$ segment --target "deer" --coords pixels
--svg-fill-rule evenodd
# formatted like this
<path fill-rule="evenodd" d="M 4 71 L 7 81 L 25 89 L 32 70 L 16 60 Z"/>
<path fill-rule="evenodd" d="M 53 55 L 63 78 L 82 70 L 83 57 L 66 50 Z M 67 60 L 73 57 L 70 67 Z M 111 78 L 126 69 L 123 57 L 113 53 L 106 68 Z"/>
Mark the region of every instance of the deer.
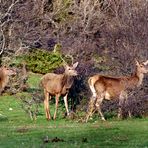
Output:
<path fill-rule="evenodd" d="M 91 91 L 92 95 L 90 99 L 89 106 L 91 108 L 87 115 L 86 116 L 86 123 L 91 115 L 97 110 L 100 115 L 102 120 L 105 121 L 104 115 L 103 114 L 101 110 L 101 106 L 102 102 L 104 99 L 109 100 L 117 99 L 119 100 L 118 117 L 119 118 L 123 117 L 122 116 L 122 105 L 123 101 L 128 101 L 128 90 L 133 90 L 141 85 L 143 81 L 144 75 L 144 74 L 148 73 L 148 68 L 147 70 L 146 66 L 148 63 L 148 59 L 146 62 L 140 63 L 136 60 L 135 59 L 136 65 L 136 71 L 130 76 L 124 76 L 116 77 L 101 75 L 97 74 L 93 76 L 91 76 L 88 80 L 88 84 Z M 128 111 L 129 117 L 131 117 L 131 113 L 130 110 Z M 96 110 L 94 112 L 94 105 Z"/>
<path fill-rule="evenodd" d="M 14 72 L 16 71 L 9 69 L 11 68 L 7 68 L 3 66 L 1 67 L 0 68 L 0 95 L 6 86 L 9 80 L 9 76 L 17 74 Z"/>
<path fill-rule="evenodd" d="M 50 112 L 49 101 L 53 95 L 54 97 L 55 95 L 55 110 L 53 119 L 54 119 L 55 121 L 58 107 L 58 104 L 60 96 L 62 96 L 64 97 L 64 101 L 67 114 L 69 116 L 70 113 L 69 112 L 67 100 L 69 91 L 73 83 L 74 79 L 74 77 L 78 75 L 77 71 L 75 70 L 78 65 L 78 62 L 77 62 L 70 66 L 66 63 L 64 64 L 64 68 L 65 70 L 63 74 L 48 73 L 44 75 L 41 79 L 41 80 L 40 84 L 44 91 L 44 97 L 45 95 L 44 102 L 44 107 L 47 121 L 48 120 L 52 119 L 51 118 Z"/>

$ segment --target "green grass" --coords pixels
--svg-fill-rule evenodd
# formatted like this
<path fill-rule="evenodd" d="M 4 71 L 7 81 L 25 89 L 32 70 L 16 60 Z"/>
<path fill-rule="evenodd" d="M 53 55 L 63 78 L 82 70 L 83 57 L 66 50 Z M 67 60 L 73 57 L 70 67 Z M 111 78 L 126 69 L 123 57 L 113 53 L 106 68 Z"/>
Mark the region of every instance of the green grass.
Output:
<path fill-rule="evenodd" d="M 148 148 L 148 118 L 136 119 L 120 120 L 114 119 L 110 119 L 105 122 L 103 122 L 98 119 L 93 120 L 87 123 L 79 123 L 73 120 L 63 118 L 61 113 L 62 109 L 59 109 L 58 117 L 56 121 L 50 120 L 52 121 L 46 121 L 42 104 L 39 110 L 41 112 L 36 121 L 32 121 L 26 113 L 22 109 L 20 104 L 20 100 L 13 96 L 1 96 L 0 99 L 0 148 L 44 148 L 48 147 L 59 148 L 63 147 L 66 148 L 84 148 L 82 147 L 89 148 L 118 148 L 122 147 L 131 148 Z M 35 88 L 38 86 L 38 81 L 40 76 L 32 74 L 29 79 L 30 87 Z M 52 142 L 52 141 L 56 137 L 64 141 Z M 49 142 L 44 142 L 44 138 L 48 136 Z M 54 108 L 52 104 L 52 113 Z"/>

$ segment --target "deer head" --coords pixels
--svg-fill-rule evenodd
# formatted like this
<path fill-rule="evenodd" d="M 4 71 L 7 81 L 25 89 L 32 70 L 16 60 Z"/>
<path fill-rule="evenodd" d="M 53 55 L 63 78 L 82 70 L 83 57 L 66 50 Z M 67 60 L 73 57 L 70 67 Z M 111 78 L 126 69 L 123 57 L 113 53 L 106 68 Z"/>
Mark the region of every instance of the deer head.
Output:
<path fill-rule="evenodd" d="M 140 73 L 144 73 L 142 74 L 147 73 L 148 73 L 148 68 L 146 68 L 147 63 L 148 65 L 148 59 L 146 62 L 140 63 L 136 60 L 135 63 L 136 61 L 137 71 Z"/>
<path fill-rule="evenodd" d="M 64 66 L 65 70 L 65 74 L 71 76 L 77 76 L 78 75 L 76 70 L 75 70 L 78 65 L 78 62 L 74 63 L 72 66 L 68 66 L 66 63 Z"/>
<path fill-rule="evenodd" d="M 16 75 L 16 71 L 12 69 L 5 67 L 0 68 L 2 69 L 3 73 L 4 73 L 9 76 Z"/>

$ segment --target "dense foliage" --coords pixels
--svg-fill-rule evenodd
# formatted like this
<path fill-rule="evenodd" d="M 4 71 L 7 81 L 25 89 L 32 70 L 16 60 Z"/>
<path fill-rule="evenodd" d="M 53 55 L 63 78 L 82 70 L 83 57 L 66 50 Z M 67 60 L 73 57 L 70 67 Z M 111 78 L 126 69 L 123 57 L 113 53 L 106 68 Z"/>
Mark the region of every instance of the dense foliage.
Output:
<path fill-rule="evenodd" d="M 36 50 L 31 50 L 29 53 L 29 54 L 21 56 L 15 57 L 15 58 L 12 63 L 12 65 L 20 66 L 22 62 L 25 62 L 26 64 L 27 69 L 33 72 L 38 73 L 44 74 L 50 72 L 54 70 L 58 67 L 61 66 L 62 62 L 63 62 L 61 58 L 62 55 L 60 53 L 56 52 L 48 52 L 44 50 L 39 50 L 40 49 Z"/>

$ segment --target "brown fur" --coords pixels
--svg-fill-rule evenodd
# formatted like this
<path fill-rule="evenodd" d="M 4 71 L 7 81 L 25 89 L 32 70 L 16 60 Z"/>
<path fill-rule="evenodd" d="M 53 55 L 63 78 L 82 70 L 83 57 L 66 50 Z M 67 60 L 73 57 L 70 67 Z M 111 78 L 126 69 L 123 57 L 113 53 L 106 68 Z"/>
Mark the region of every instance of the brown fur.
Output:
<path fill-rule="evenodd" d="M 9 80 L 9 76 L 15 73 L 11 70 L 5 67 L 1 67 L 0 70 L 0 94 L 1 94 L 7 84 Z"/>
<path fill-rule="evenodd" d="M 91 82 L 92 80 L 92 78 L 94 82 L 94 80 L 93 77 L 91 77 L 89 81 L 90 81 L 91 84 L 89 85 L 94 85 L 97 92 L 98 93 L 104 92 L 105 91 L 109 92 L 109 93 L 111 96 L 111 98 L 119 97 L 121 91 L 125 90 L 129 88 L 131 88 L 131 89 L 135 87 L 136 87 L 137 84 L 139 80 L 138 76 L 134 75 L 136 76 L 126 77 L 116 78 L 100 75 L 97 80 L 96 78 L 94 83 Z"/>
<path fill-rule="evenodd" d="M 67 101 L 67 97 L 69 90 L 71 87 L 73 83 L 73 77 L 77 75 L 77 73 L 75 69 L 77 67 L 78 63 L 76 63 L 71 67 L 67 65 L 65 67 L 65 72 L 62 74 L 48 73 L 43 76 L 41 80 L 41 86 L 43 87 L 44 91 L 45 98 L 44 100 L 44 104 L 46 116 L 47 120 L 50 120 L 51 118 L 49 106 L 48 102 L 49 100 L 49 96 L 55 96 L 56 98 L 56 104 L 55 108 L 54 119 L 56 118 L 56 114 L 58 106 L 59 97 L 62 96 L 64 96 L 64 100 L 67 113 L 68 114 L 69 114 Z"/>
<path fill-rule="evenodd" d="M 100 107 L 103 100 L 104 99 L 110 100 L 113 99 L 119 98 L 119 105 L 121 105 L 121 103 L 123 100 L 124 98 L 126 101 L 127 97 L 127 90 L 132 90 L 141 85 L 144 75 L 144 73 L 147 73 L 148 71 L 145 66 L 148 63 L 146 62 L 140 65 L 137 61 L 136 66 L 137 66 L 136 71 L 132 76 L 122 77 L 113 77 L 101 75 L 95 75 L 89 78 L 88 83 L 92 92 L 93 96 L 92 96 L 91 102 L 93 102 L 92 100 L 94 100 L 96 108 L 97 108 L 102 118 L 102 120 L 105 120 Z M 119 112 L 118 117 L 122 116 L 121 115 L 121 108 L 119 108 Z M 89 115 L 88 114 L 87 121 L 89 117 Z M 130 111 L 129 114 L 130 115 L 131 115 Z"/>
<path fill-rule="evenodd" d="M 8 82 L 9 76 L 8 78 L 8 74 L 7 74 L 5 69 L 4 68 L 0 68 L 0 93 L 1 93 Z"/>

